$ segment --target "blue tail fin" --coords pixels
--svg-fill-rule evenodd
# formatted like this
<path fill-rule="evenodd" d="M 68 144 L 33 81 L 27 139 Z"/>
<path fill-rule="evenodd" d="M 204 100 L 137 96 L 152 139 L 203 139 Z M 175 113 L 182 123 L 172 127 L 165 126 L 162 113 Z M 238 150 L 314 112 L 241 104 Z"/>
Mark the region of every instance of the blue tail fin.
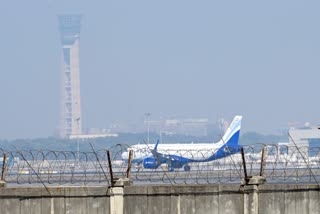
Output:
<path fill-rule="evenodd" d="M 223 139 L 219 142 L 223 145 L 230 146 L 238 146 L 239 139 L 240 133 L 241 124 L 242 116 L 238 116 L 240 115 L 236 116 L 235 116 L 231 124 L 228 128 L 226 132 L 222 138 Z"/>

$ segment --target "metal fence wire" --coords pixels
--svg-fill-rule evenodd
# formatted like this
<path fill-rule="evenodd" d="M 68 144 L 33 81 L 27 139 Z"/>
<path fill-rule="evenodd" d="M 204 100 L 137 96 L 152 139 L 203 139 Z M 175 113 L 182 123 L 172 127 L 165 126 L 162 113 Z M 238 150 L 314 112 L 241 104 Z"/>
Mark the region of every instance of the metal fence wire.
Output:
<path fill-rule="evenodd" d="M 241 183 L 245 175 L 244 171 L 244 158 L 245 162 L 246 171 L 248 176 L 256 176 L 261 175 L 261 168 L 263 165 L 263 175 L 266 179 L 266 183 L 318 183 L 320 180 L 320 147 L 303 147 L 254 144 L 256 145 L 243 146 L 244 156 L 243 160 L 240 152 L 232 155 L 225 154 L 224 157 L 220 157 L 215 160 L 189 163 L 190 169 L 186 171 L 183 167 L 170 170 L 169 162 L 165 163 L 154 169 L 149 169 L 144 167 L 142 162 L 133 161 L 132 166 L 129 167 L 130 174 L 128 174 L 128 158 L 123 158 L 123 154 L 127 154 L 130 149 L 128 145 L 118 145 L 102 150 L 87 152 L 36 150 L 20 150 L 10 151 L 0 150 L 0 163 L 2 170 L 2 174 L 1 179 L 6 181 L 8 185 L 24 185 L 28 184 L 35 185 L 112 185 L 111 177 L 116 178 L 125 177 L 129 175 L 135 185 L 158 184 L 205 184 L 228 183 Z M 209 150 L 184 150 L 177 153 L 179 156 L 195 158 L 199 159 L 214 155 L 217 151 Z M 151 150 L 144 148 L 143 150 L 133 152 L 133 160 L 135 160 L 135 152 L 145 152 L 145 157 L 153 157 Z M 170 154 L 170 151 L 162 150 L 161 154 Z M 262 153 L 263 149 L 266 157 L 262 160 Z M 110 163 L 108 160 L 108 150 L 110 155 Z M 112 167 L 112 173 L 111 175 L 110 166 Z"/>

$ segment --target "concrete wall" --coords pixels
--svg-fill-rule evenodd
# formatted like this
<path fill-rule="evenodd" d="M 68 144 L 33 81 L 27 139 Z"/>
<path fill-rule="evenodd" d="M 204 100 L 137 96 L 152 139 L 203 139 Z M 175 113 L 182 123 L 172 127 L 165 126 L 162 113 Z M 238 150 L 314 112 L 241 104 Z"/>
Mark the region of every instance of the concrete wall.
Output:
<path fill-rule="evenodd" d="M 58 213 L 67 214 L 88 214 L 123 214 L 156 214 L 161 213 L 168 214 L 172 213 L 179 214 L 200 214 L 204 213 L 221 214 L 245 214 L 249 213 L 253 214 L 257 213 L 262 214 L 295 214 L 302 213 L 307 214 L 320 213 L 320 187 L 317 185 L 265 185 L 258 186 L 254 185 L 249 186 L 231 185 L 210 185 L 178 186 L 136 186 L 118 187 L 111 189 L 104 187 L 74 187 L 44 188 L 0 188 L 0 213 L 13 214 L 25 213 L 30 214 L 54 214 Z"/>
<path fill-rule="evenodd" d="M 235 213 L 239 214 L 243 213 L 243 195 L 240 189 L 239 185 L 213 185 L 209 186 L 176 186 L 172 187 L 168 186 L 135 186 L 125 187 L 124 204 L 124 213 L 129 214 L 136 213 L 147 214 L 151 213 L 155 214 L 166 213 L 178 213 L 185 214 L 198 213 L 196 214 L 205 213 L 211 213 L 215 214 L 226 213 Z"/>
<path fill-rule="evenodd" d="M 83 187 L 66 187 L 62 188 L 48 188 L 49 192 L 44 188 L 0 188 L 0 213 L 7 214 L 61 214 L 59 213 L 66 214 L 108 214 L 109 212 L 110 197 L 108 196 L 106 188 L 96 187 L 83 188 Z"/>
<path fill-rule="evenodd" d="M 319 185 L 261 185 L 259 188 L 259 214 L 301 214 L 308 213 L 312 214 L 316 213 L 320 213 L 320 208 Z"/>

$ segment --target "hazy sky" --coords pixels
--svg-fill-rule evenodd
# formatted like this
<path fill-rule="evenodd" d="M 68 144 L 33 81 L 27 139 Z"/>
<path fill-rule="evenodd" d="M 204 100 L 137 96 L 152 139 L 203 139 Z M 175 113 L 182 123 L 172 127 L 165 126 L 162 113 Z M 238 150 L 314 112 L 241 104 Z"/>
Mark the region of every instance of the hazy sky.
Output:
<path fill-rule="evenodd" d="M 40 137 L 51 136 L 58 124 L 60 94 L 61 56 L 57 14 L 70 13 L 83 13 L 80 50 L 81 60 L 80 67 L 83 122 L 84 127 L 105 127 L 115 121 L 142 122 L 144 113 L 150 112 L 152 118 L 167 117 L 206 117 L 214 121 L 217 117 L 224 117 L 230 121 L 235 114 L 243 114 L 243 131 L 255 130 L 264 133 L 271 133 L 291 122 L 305 122 L 320 123 L 319 111 L 320 105 L 318 90 L 320 79 L 320 1 L 272 0 L 267 1 L 165 0 L 119 0 L 115 1 L 61 0 L 30 0 L 26 1 L 14 0 L 6 1 L 2 0 L 0 8 L 0 72 L 1 76 L 0 81 L 0 139 L 7 138 Z"/>

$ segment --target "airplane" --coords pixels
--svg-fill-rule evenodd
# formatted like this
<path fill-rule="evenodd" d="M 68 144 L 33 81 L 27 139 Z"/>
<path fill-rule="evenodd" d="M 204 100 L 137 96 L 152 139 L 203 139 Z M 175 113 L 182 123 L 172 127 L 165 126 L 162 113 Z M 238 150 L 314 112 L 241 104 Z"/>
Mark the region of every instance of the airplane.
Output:
<path fill-rule="evenodd" d="M 239 139 L 241 124 L 242 116 L 237 115 L 239 116 L 235 116 L 231 124 L 220 141 L 216 143 L 209 143 L 195 144 L 191 143 L 187 144 L 159 144 L 159 140 L 155 145 L 148 144 L 134 145 L 129 148 L 126 152 L 122 153 L 122 159 L 128 159 L 128 154 L 130 150 L 134 151 L 133 163 L 142 164 L 145 169 L 156 169 L 163 164 L 167 164 L 169 171 L 174 171 L 174 169 L 178 169 L 182 168 L 186 171 L 190 171 L 190 167 L 189 163 L 202 162 L 207 162 L 223 158 L 236 153 L 240 151 L 241 147 L 238 143 Z"/>

